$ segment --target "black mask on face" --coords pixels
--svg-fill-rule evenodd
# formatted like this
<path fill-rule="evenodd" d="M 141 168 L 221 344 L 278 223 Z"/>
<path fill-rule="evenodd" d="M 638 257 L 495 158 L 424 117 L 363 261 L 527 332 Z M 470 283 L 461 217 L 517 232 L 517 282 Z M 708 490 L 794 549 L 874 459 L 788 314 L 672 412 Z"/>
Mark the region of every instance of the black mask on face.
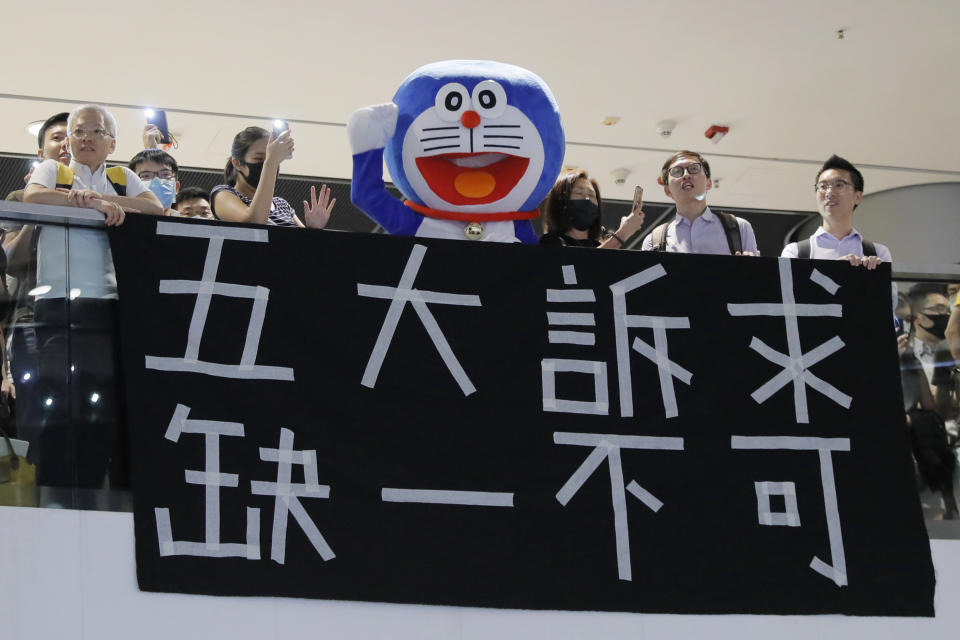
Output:
<path fill-rule="evenodd" d="M 566 207 L 572 226 L 578 230 L 583 231 L 589 230 L 596 220 L 598 215 L 598 206 L 589 200 L 584 199 L 580 200 L 572 200 L 568 202 Z"/>
<path fill-rule="evenodd" d="M 921 314 L 934 324 L 930 327 L 923 327 L 925 331 L 931 334 L 940 340 L 945 339 L 945 332 L 950 316 L 946 314 L 939 314 L 935 315 Z"/>
<path fill-rule="evenodd" d="M 259 183 L 264 165 L 264 161 L 255 163 L 251 162 L 245 163 L 248 169 L 248 175 L 243 176 L 248 185 L 256 189 Z"/>

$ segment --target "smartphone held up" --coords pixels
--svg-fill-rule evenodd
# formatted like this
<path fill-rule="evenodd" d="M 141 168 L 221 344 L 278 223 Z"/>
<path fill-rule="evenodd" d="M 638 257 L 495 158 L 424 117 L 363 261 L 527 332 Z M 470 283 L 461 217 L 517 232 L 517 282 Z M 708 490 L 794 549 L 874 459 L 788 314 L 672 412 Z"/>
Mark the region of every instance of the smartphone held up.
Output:
<path fill-rule="evenodd" d="M 638 185 L 635 188 L 633 200 L 631 209 L 631 213 L 637 213 L 641 210 L 643 201 L 643 190 L 642 186 Z"/>
<path fill-rule="evenodd" d="M 159 130 L 160 134 L 159 144 L 171 144 L 172 142 L 168 125 L 165 111 L 157 109 L 147 109 L 145 112 L 147 123 L 154 126 Z"/>
<path fill-rule="evenodd" d="M 276 139 L 284 132 L 290 130 L 289 124 L 287 121 L 280 119 L 275 119 L 273 122 L 273 129 L 272 138 Z M 289 159 L 293 158 L 292 153 L 285 159 Z"/>

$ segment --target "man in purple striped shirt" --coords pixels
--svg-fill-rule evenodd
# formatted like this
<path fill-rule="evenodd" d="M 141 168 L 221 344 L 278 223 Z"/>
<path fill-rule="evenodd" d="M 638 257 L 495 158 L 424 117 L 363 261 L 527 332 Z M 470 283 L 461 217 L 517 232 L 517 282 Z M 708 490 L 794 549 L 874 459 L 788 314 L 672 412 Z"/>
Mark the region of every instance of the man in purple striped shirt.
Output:
<path fill-rule="evenodd" d="M 663 165 L 660 179 L 666 193 L 676 204 L 677 213 L 674 219 L 655 228 L 644 240 L 641 250 L 649 250 L 687 253 L 733 255 L 759 255 L 755 235 L 750 222 L 730 214 L 712 212 L 706 202 L 707 191 L 712 188 L 710 165 L 699 153 L 684 150 L 674 154 Z"/>

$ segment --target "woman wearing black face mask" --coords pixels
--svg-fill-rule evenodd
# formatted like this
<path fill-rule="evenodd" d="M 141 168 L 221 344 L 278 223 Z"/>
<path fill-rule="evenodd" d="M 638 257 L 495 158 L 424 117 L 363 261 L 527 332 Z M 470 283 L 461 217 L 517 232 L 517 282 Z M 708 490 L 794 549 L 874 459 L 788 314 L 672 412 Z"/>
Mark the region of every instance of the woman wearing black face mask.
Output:
<path fill-rule="evenodd" d="M 224 174 L 226 184 L 213 187 L 210 197 L 211 209 L 215 218 L 226 221 L 284 226 L 305 226 L 296 216 L 290 203 L 274 194 L 280 163 L 294 152 L 294 142 L 288 129 L 274 139 L 267 130 L 259 127 L 248 127 L 235 136 Z M 311 202 L 304 201 L 304 217 L 307 227 L 322 228 L 326 225 L 336 200 L 330 200 L 330 189 L 322 184 L 318 198 L 315 187 L 311 187 Z"/>
<path fill-rule="evenodd" d="M 545 206 L 545 233 L 540 239 L 541 245 L 552 245 L 618 249 L 642 226 L 644 215 L 642 211 L 633 212 L 622 219 L 617 231 L 600 240 L 605 231 L 601 225 L 602 207 L 598 184 L 584 171 L 573 171 L 561 176 L 548 195 Z"/>

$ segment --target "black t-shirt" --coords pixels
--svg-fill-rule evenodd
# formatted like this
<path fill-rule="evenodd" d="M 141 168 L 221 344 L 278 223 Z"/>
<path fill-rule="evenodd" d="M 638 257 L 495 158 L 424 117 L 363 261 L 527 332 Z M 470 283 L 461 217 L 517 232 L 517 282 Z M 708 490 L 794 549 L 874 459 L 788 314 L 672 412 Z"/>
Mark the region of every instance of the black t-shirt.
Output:
<path fill-rule="evenodd" d="M 595 248 L 599 246 L 600 242 L 596 240 L 588 238 L 584 239 L 579 239 L 573 238 L 565 234 L 560 234 L 551 232 L 543 234 L 539 240 L 540 245 L 555 246 L 567 246 L 578 247 Z"/>

